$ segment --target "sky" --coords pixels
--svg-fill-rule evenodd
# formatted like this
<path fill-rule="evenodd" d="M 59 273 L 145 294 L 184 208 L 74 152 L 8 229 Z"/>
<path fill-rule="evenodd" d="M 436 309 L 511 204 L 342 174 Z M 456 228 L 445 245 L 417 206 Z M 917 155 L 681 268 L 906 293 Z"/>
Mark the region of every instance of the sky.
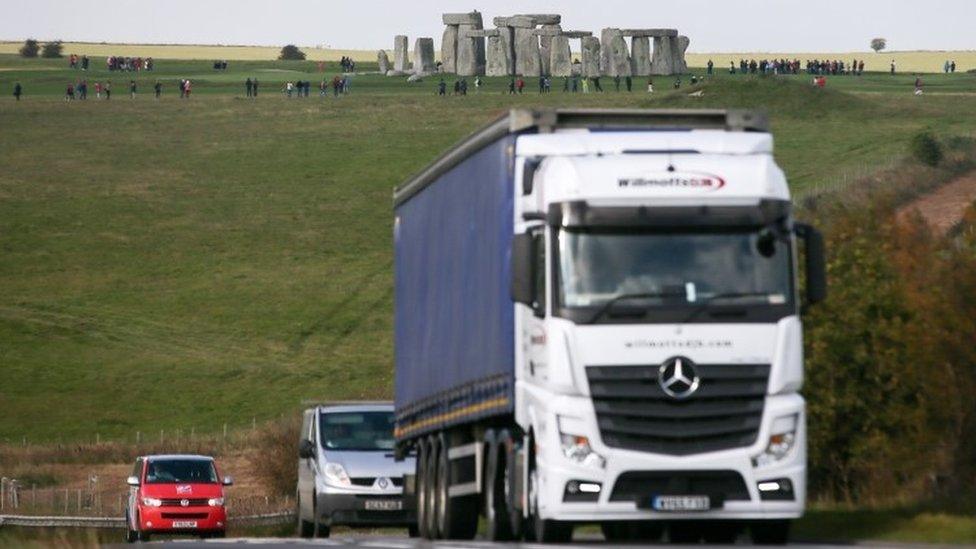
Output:
<path fill-rule="evenodd" d="M 350 49 L 392 49 L 393 35 L 430 36 L 439 44 L 443 28 L 440 15 L 445 12 L 466 12 L 476 9 L 484 13 L 486 26 L 491 26 L 491 17 L 521 13 L 561 13 L 564 30 L 588 30 L 597 35 L 602 27 L 641 28 L 676 28 L 691 38 L 690 52 L 842 52 L 867 50 L 871 37 L 887 37 L 889 50 L 976 50 L 976 0 L 550 0 L 490 0 L 470 1 L 439 0 L 359 1 L 333 0 L 0 0 L 0 40 L 20 40 L 30 37 L 45 40 L 145 43 L 277 45 L 292 44 Z"/>

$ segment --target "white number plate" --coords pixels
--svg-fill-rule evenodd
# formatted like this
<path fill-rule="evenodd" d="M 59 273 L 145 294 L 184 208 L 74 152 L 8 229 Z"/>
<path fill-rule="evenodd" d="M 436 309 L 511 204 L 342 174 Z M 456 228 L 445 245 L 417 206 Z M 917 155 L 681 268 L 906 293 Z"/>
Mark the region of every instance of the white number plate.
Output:
<path fill-rule="evenodd" d="M 365 510 L 372 510 L 391 511 L 402 510 L 403 506 L 403 502 L 400 500 L 365 500 Z"/>
<path fill-rule="evenodd" d="M 172 526 L 174 528 L 197 528 L 197 521 L 173 521 Z"/>
<path fill-rule="evenodd" d="M 710 509 L 711 505 L 709 496 L 656 496 L 652 498 L 652 509 L 659 511 L 671 512 L 690 511 L 706 511 Z"/>

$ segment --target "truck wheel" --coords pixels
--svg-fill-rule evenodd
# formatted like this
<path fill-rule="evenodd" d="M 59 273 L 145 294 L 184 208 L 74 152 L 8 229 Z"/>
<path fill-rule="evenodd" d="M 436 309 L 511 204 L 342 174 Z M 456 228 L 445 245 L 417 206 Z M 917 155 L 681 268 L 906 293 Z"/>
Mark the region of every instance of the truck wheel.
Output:
<path fill-rule="evenodd" d="M 788 543 L 789 539 L 790 521 L 786 520 L 779 520 L 777 521 L 761 521 L 752 523 L 750 528 L 752 536 L 753 542 L 757 544 L 768 545 L 782 545 Z"/>
<path fill-rule="evenodd" d="M 566 543 L 571 541 L 573 527 L 571 523 L 539 518 L 538 503 L 538 476 L 534 453 L 531 449 L 534 448 L 534 442 L 530 439 L 528 500 L 530 509 L 527 536 L 540 543 Z"/>
<path fill-rule="evenodd" d="M 417 444 L 418 448 L 416 463 L 416 468 L 415 489 L 417 501 L 417 522 L 416 529 L 419 536 L 424 538 L 428 538 L 427 524 L 427 487 L 426 462 L 429 449 L 425 440 L 421 439 Z"/>
<path fill-rule="evenodd" d="M 522 503 L 519 499 L 518 488 L 520 481 L 517 477 L 517 455 L 520 448 L 513 438 L 510 443 L 511 434 L 505 433 L 499 443 L 505 463 L 503 483 L 505 490 L 505 501 L 509 511 L 509 525 L 513 539 L 522 539 L 524 527 L 524 518 L 522 512 Z"/>
<path fill-rule="evenodd" d="M 438 539 L 440 534 L 438 530 L 437 511 L 439 507 L 439 503 L 437 497 L 439 491 L 437 485 L 437 460 L 440 450 L 436 437 L 428 437 L 427 447 L 428 449 L 425 461 L 425 490 L 426 494 L 425 521 L 427 532 L 427 539 Z"/>
<path fill-rule="evenodd" d="M 418 525 L 410 525 L 407 527 L 408 531 L 408 537 L 412 538 L 416 538 L 421 536 L 419 530 Z"/>
<path fill-rule="evenodd" d="M 448 438 L 442 433 L 439 440 L 440 453 L 439 451 L 437 483 L 440 507 L 438 514 L 438 528 L 442 538 L 469 540 L 474 538 L 477 532 L 478 520 L 477 505 L 478 501 L 476 494 L 450 498 L 449 492 L 451 481 L 451 469 Z"/>
<path fill-rule="evenodd" d="M 314 524 L 311 522 L 303 520 L 302 515 L 301 497 L 297 494 L 296 499 L 297 532 L 299 537 L 304 538 L 311 538 L 314 533 Z"/>
<path fill-rule="evenodd" d="M 509 511 L 506 500 L 506 490 L 504 484 L 507 480 L 505 459 L 501 456 L 504 449 L 501 444 L 491 441 L 488 445 L 488 451 L 485 468 L 484 480 L 484 512 L 486 519 L 486 539 L 493 541 L 509 541 L 513 538 L 509 519 Z"/>

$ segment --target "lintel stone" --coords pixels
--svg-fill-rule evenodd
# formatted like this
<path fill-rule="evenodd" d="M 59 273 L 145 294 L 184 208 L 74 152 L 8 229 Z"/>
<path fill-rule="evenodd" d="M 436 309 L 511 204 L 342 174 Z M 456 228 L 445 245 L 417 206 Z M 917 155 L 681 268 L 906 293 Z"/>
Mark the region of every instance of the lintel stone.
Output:
<path fill-rule="evenodd" d="M 531 17 L 535 21 L 537 25 L 555 25 L 561 23 L 561 15 L 557 14 L 519 14 L 519 16 Z"/>
<path fill-rule="evenodd" d="M 572 39 L 581 39 L 588 36 L 592 36 L 592 32 L 586 31 L 563 31 L 561 34 L 566 37 Z"/>
<path fill-rule="evenodd" d="M 624 36 L 635 37 L 677 37 L 679 32 L 675 29 L 655 29 L 621 29 L 620 33 Z"/>
<path fill-rule="evenodd" d="M 554 28 L 542 28 L 534 31 L 534 34 L 538 36 L 552 37 L 559 36 L 564 34 L 560 29 Z"/>
<path fill-rule="evenodd" d="M 482 23 L 482 15 L 478 12 L 472 12 L 470 13 L 446 13 L 442 15 L 443 24 L 448 25 L 474 25 Z"/>
<path fill-rule="evenodd" d="M 499 36 L 501 31 L 497 29 L 471 30 L 465 32 L 466 36 L 473 37 L 481 37 L 486 38 L 488 37 Z"/>

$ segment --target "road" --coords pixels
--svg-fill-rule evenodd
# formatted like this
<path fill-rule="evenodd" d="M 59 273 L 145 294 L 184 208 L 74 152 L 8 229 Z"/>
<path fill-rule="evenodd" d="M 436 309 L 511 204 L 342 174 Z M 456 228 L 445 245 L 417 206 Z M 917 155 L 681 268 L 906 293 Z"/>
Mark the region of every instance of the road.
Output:
<path fill-rule="evenodd" d="M 212 549 L 226 545 L 243 546 L 266 549 L 308 546 L 319 547 L 338 547 L 372 549 L 481 549 L 500 547 L 535 549 L 552 549 L 576 547 L 612 547 L 597 536 L 590 538 L 577 539 L 573 544 L 557 545 L 547 545 L 531 543 L 495 543 L 484 541 L 449 541 L 431 542 L 400 537 L 368 536 L 338 536 L 333 538 L 309 540 L 293 538 L 231 538 L 205 541 L 189 539 L 184 540 L 178 539 L 155 542 L 149 545 L 157 547 L 168 547 L 174 549 L 185 549 L 189 548 Z M 857 543 L 857 547 L 872 547 L 905 549 L 909 547 L 923 547 L 931 549 L 941 547 L 959 547 L 924 544 L 917 545 L 896 543 Z M 824 549 L 843 548 L 850 549 L 853 545 L 800 543 L 792 545 L 809 549 Z M 661 547 L 665 544 L 629 544 L 625 547 Z M 709 547 L 743 547 L 744 543 L 736 545 L 715 545 Z M 128 546 L 116 545 L 120 549 Z"/>

